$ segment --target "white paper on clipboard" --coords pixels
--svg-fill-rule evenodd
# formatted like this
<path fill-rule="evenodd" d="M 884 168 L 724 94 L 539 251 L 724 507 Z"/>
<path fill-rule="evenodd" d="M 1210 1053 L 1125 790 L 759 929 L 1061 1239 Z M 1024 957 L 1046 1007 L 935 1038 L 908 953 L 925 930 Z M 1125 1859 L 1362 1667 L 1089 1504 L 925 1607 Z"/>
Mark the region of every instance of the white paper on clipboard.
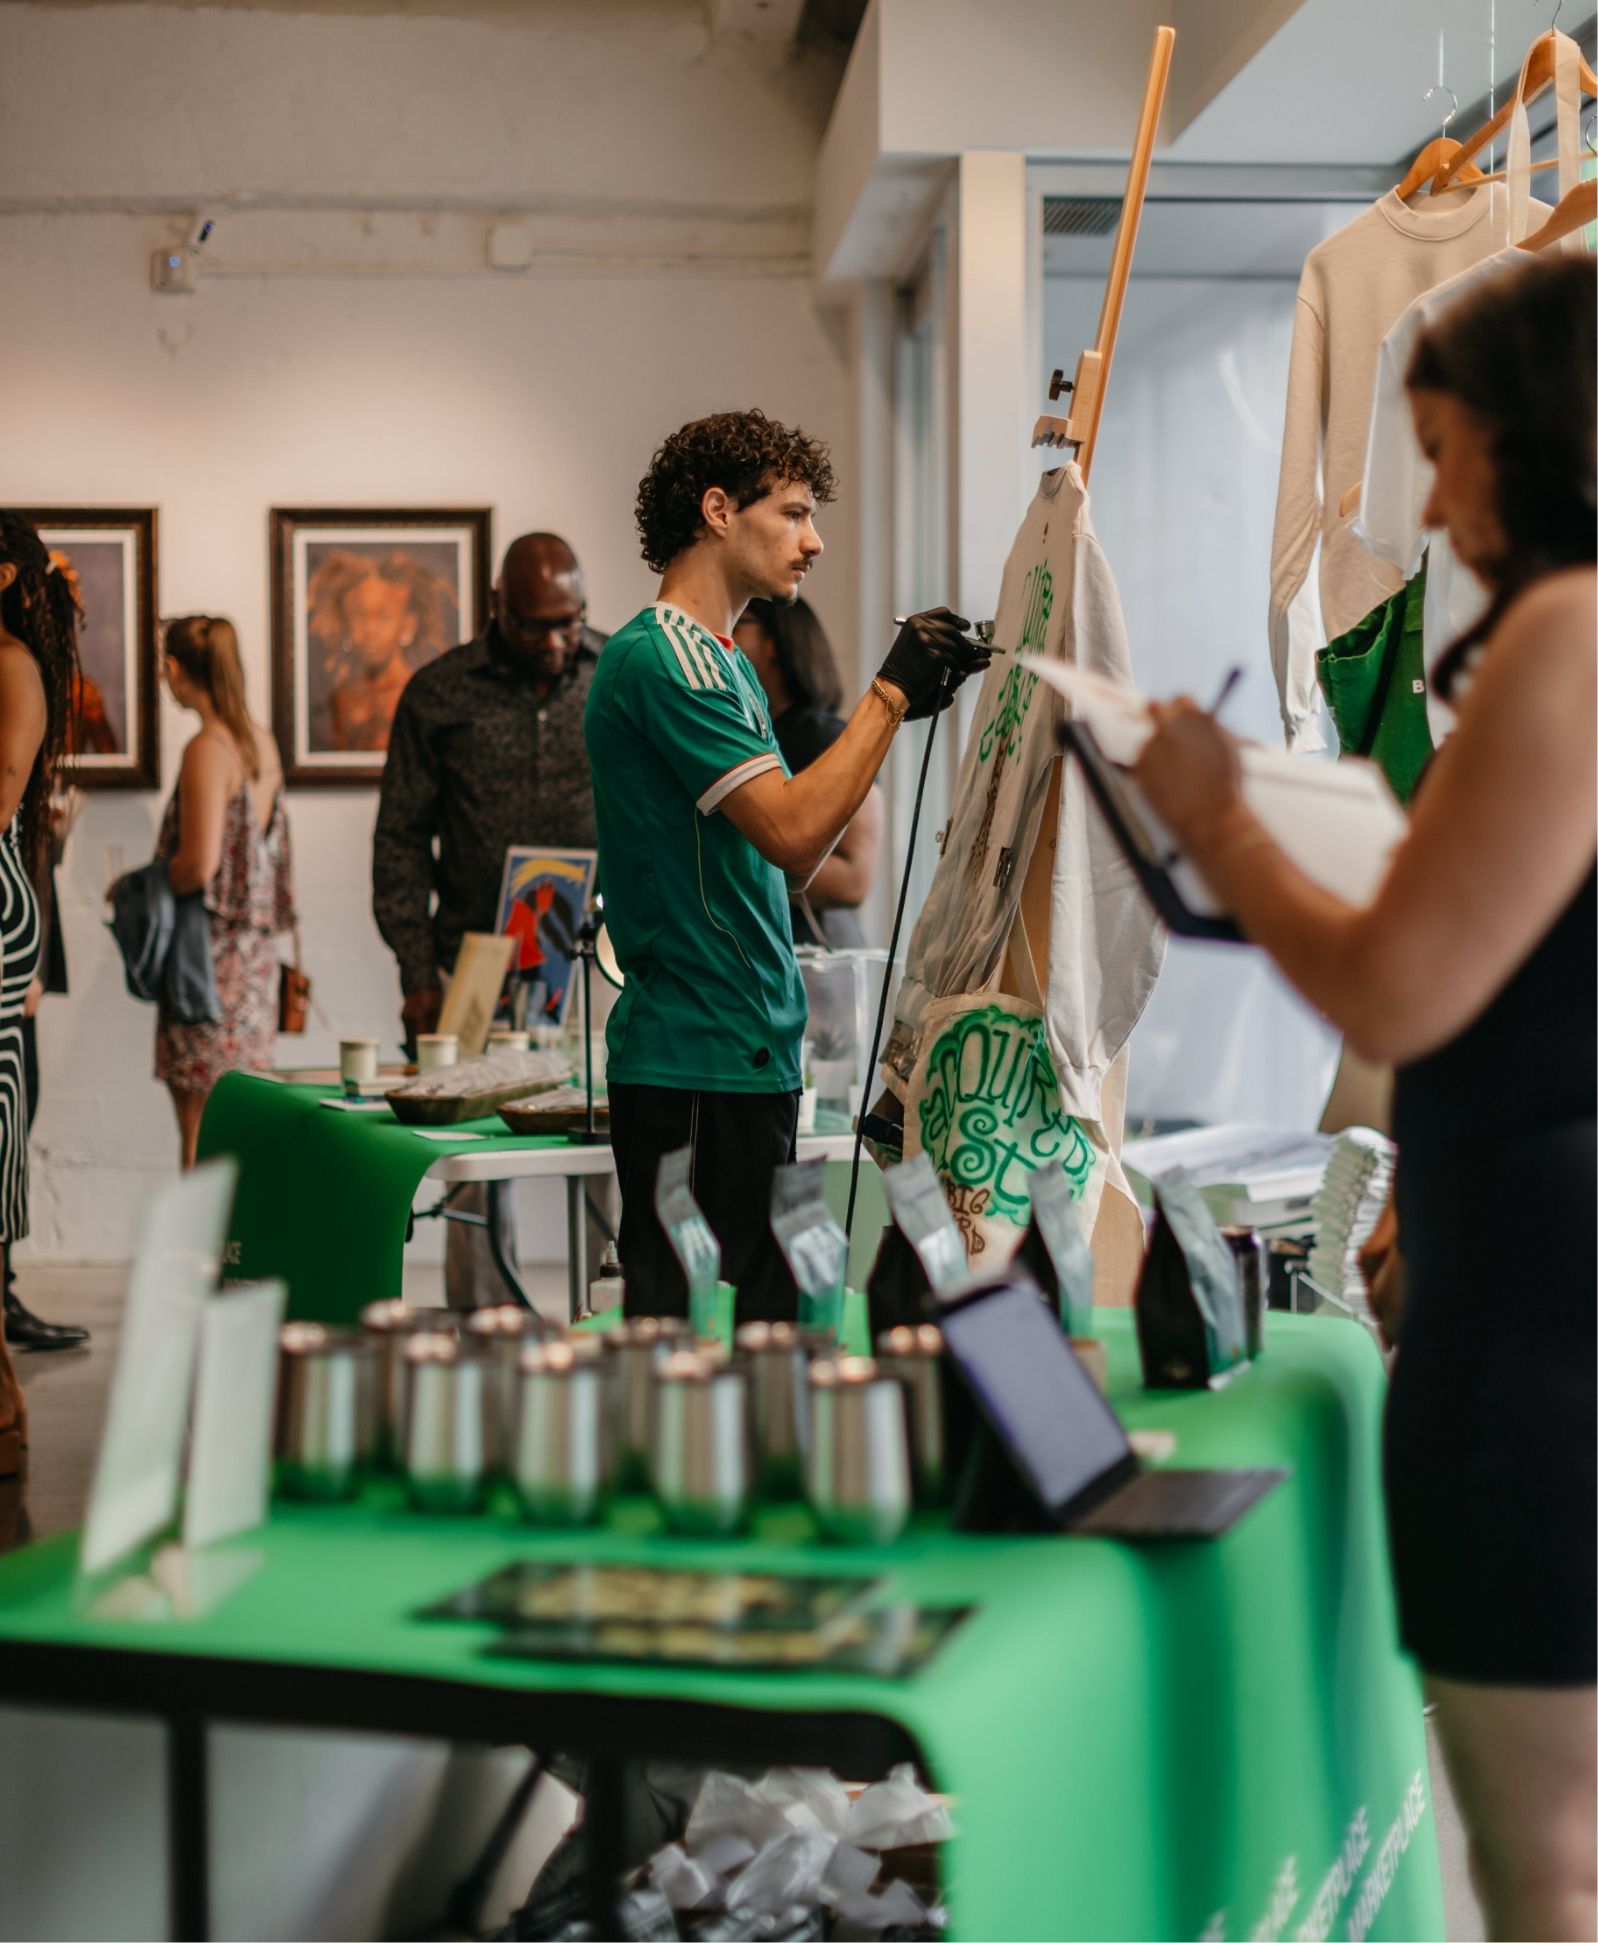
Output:
<path fill-rule="evenodd" d="M 1245 800 L 1276 843 L 1315 884 L 1347 903 L 1363 907 L 1372 901 L 1387 872 L 1393 851 L 1408 832 L 1408 820 L 1380 769 L 1359 757 L 1326 762 L 1246 743 L 1239 750 Z M 1126 768 L 1137 759 L 1152 730 L 1144 698 L 1053 660 L 1024 655 L 1022 662 L 1068 700 L 1072 720 L 1087 726 L 1114 771 L 1116 793 L 1126 819 L 1147 835 L 1146 855 L 1159 858 L 1184 902 L 1198 915 L 1219 916 L 1222 909 L 1156 817 Z"/>

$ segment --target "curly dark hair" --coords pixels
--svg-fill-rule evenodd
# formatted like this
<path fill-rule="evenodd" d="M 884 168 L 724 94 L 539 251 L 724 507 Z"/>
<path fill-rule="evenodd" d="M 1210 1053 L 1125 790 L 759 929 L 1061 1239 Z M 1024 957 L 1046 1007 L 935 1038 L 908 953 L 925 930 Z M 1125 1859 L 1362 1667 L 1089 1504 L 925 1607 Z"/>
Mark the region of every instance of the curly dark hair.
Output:
<path fill-rule="evenodd" d="M 1447 699 L 1474 646 L 1491 635 L 1507 608 L 1532 581 L 1562 567 L 1592 563 L 1598 553 L 1598 476 L 1595 472 L 1595 425 L 1598 421 L 1598 290 L 1591 258 L 1530 258 L 1525 266 L 1492 281 L 1445 310 L 1418 339 L 1405 377 L 1408 388 L 1449 394 L 1486 422 L 1491 431 L 1496 478 L 1496 518 L 1504 540 L 1504 557 L 1491 575 L 1494 597 L 1484 618 L 1449 648 L 1433 672 L 1434 687 Z"/>
<path fill-rule="evenodd" d="M 0 595 L 0 624 L 27 647 L 39 667 L 46 701 L 46 729 L 20 803 L 19 836 L 23 859 L 31 874 L 37 875 L 46 852 L 49 832 L 48 806 L 58 767 L 67 746 L 71 717 L 78 689 L 78 627 L 81 613 L 67 573 L 58 568 L 32 522 L 20 512 L 0 508 L 0 563 L 16 565 L 18 577 Z"/>
<path fill-rule="evenodd" d="M 835 481 L 827 447 L 796 428 L 782 426 L 758 410 L 718 413 L 683 426 L 659 446 L 637 491 L 636 518 L 644 560 L 656 573 L 664 573 L 670 561 L 694 543 L 703 527 L 700 507 L 705 493 L 715 486 L 730 494 L 741 511 L 785 482 L 807 485 L 820 505 L 835 497 Z"/>

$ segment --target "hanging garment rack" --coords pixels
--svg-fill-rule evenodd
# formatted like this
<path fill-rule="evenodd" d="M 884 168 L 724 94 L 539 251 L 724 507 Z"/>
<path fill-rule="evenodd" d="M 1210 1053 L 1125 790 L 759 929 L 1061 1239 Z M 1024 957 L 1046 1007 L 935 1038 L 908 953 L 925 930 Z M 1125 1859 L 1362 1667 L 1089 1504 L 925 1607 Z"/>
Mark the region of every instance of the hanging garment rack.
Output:
<path fill-rule="evenodd" d="M 1078 466 L 1085 483 L 1090 474 L 1143 208 L 1176 35 L 1173 27 L 1160 25 L 1156 32 L 1095 343 L 1081 354 L 1073 385 L 1057 370 L 1049 388 L 1051 400 L 1071 392 L 1070 417 L 1044 415 L 1035 422 L 1032 446 L 1076 446 Z M 1053 760 L 1038 833 L 1023 884 L 1006 954 L 1005 989 L 1042 1005 L 1046 999 L 1051 890 L 1060 794 L 1060 757 Z"/>
<path fill-rule="evenodd" d="M 1148 176 L 1176 37 L 1172 26 L 1158 26 L 1130 163 L 1128 179 L 1094 345 L 1080 355 L 1074 382 L 1068 385 L 1058 370 L 1050 384 L 1050 399 L 1057 400 L 1069 389 L 1072 408 L 1067 419 L 1043 414 L 1035 423 L 1031 442 L 1034 447 L 1076 445 L 1078 465 L 1085 482 L 1090 470 L 1146 193 Z"/>
<path fill-rule="evenodd" d="M 1430 194 L 1474 182 L 1487 183 L 1506 179 L 1506 170 L 1484 176 L 1470 160 L 1496 139 L 1519 106 L 1525 106 L 1555 81 L 1561 42 L 1569 38 L 1552 28 L 1536 37 L 1527 50 L 1514 91 L 1497 112 L 1466 141 L 1452 144 L 1452 154 L 1433 174 Z M 1516 247 L 1532 253 L 1550 247 L 1564 236 L 1592 223 L 1593 184 L 1583 182 L 1570 191 L 1536 232 L 1522 239 Z M 1339 518 L 1348 519 L 1360 508 L 1363 483 L 1356 481 L 1345 490 L 1338 504 Z M 1598 95 L 1598 78 L 1578 51 L 1577 83 L 1580 96 Z M 1437 143 L 1433 142 L 1424 150 L 1398 191 L 1401 197 L 1411 188 Z M 1529 165 L 1533 173 L 1558 167 L 1558 156 Z"/>

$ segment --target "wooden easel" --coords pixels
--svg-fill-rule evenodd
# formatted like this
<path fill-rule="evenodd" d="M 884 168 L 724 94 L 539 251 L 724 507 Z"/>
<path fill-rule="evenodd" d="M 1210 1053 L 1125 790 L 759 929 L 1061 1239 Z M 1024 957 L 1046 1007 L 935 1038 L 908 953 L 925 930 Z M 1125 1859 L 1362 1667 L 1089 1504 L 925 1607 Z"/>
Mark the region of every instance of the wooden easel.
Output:
<path fill-rule="evenodd" d="M 1095 342 L 1079 359 L 1074 384 L 1068 387 L 1058 371 L 1050 387 L 1051 401 L 1071 390 L 1069 417 L 1041 415 L 1034 426 L 1032 446 L 1074 446 L 1084 483 L 1090 472 L 1128 284 L 1176 36 L 1173 27 L 1160 26 L 1156 34 Z M 1038 833 L 1021 892 L 1003 971 L 1006 990 L 1046 1008 L 1051 891 L 1060 805 L 1060 757 L 1054 758 Z M 1095 1257 L 1095 1301 L 1124 1304 L 1129 1301 L 1144 1243 L 1140 1212 L 1117 1194 L 1105 1195 L 1092 1239 Z M 1104 1124 L 1118 1148 L 1125 1101 L 1125 1053 L 1113 1064 L 1104 1094 Z"/>

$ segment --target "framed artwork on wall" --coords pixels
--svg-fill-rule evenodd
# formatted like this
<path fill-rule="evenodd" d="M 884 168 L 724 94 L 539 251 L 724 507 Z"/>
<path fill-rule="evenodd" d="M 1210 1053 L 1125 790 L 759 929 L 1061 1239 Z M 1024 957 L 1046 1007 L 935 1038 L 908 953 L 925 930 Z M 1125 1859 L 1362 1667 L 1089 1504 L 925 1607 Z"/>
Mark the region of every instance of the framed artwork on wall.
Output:
<path fill-rule="evenodd" d="M 78 647 L 80 670 L 77 704 L 69 731 L 65 778 L 87 789 L 154 789 L 160 785 L 157 701 L 157 512 L 150 508 L 32 507 L 22 509 L 38 530 L 59 572 L 66 576 L 80 607 Z"/>
<path fill-rule="evenodd" d="M 491 513 L 487 508 L 426 510 L 272 509 L 270 520 L 273 725 L 289 785 L 374 785 L 381 777 L 395 706 L 412 673 L 445 650 L 476 635 L 486 622 L 490 579 Z"/>

